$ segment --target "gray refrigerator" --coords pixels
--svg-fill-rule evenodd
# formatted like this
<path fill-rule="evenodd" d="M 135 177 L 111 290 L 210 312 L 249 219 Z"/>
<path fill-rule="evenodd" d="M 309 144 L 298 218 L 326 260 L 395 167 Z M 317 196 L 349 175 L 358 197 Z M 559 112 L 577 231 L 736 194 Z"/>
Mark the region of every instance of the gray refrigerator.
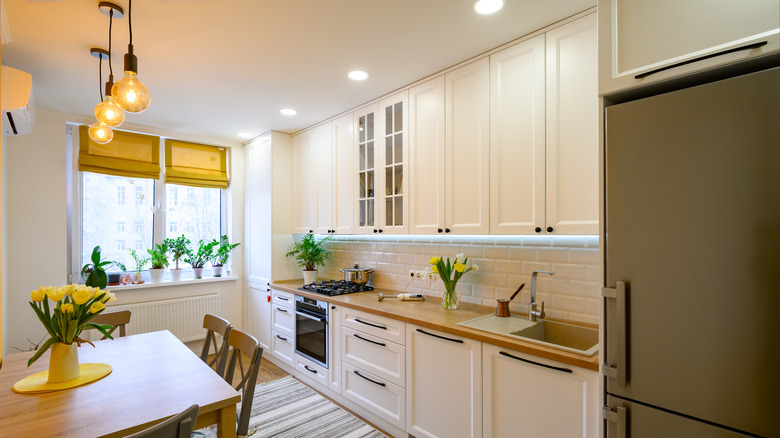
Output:
<path fill-rule="evenodd" d="M 780 68 L 772 68 L 627 101 L 605 108 L 604 195 L 604 376 L 605 390 L 602 414 L 607 438 L 780 437 L 780 167 Z"/>

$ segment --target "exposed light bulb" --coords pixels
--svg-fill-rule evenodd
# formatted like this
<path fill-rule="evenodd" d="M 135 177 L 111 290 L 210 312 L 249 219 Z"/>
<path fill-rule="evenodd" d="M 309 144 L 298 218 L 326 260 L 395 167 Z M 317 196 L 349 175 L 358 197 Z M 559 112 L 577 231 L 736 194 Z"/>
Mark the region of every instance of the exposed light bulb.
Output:
<path fill-rule="evenodd" d="M 104 101 L 97 104 L 94 111 L 97 121 L 108 127 L 112 128 L 120 126 L 125 121 L 125 115 L 124 111 L 115 101 L 112 96 L 109 95 Z"/>
<path fill-rule="evenodd" d="M 126 71 L 125 76 L 114 84 L 111 91 L 112 96 L 116 99 L 116 103 L 125 110 L 132 113 L 139 113 L 143 111 L 149 106 L 151 99 L 149 91 L 144 84 L 139 81 L 137 75 L 134 71 Z"/>
<path fill-rule="evenodd" d="M 101 144 L 105 144 L 109 142 L 113 139 L 113 132 L 110 127 L 106 126 L 99 122 L 90 125 L 88 130 L 89 136 L 94 142 Z"/>

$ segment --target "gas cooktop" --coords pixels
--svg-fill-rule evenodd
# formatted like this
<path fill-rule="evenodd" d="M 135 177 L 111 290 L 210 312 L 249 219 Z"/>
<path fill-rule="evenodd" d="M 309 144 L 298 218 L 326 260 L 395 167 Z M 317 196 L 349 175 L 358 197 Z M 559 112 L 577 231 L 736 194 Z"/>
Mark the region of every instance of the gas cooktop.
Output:
<path fill-rule="evenodd" d="M 332 296 L 367 291 L 372 291 L 374 287 L 364 284 L 352 283 L 342 280 L 337 281 L 331 280 L 327 280 L 319 283 L 314 283 L 306 285 L 298 289 L 300 290 Z"/>

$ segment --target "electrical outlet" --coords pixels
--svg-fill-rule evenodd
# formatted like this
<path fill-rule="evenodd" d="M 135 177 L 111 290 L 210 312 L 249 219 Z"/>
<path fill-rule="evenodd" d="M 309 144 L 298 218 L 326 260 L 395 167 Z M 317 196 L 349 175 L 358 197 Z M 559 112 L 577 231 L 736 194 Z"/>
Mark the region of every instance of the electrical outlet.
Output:
<path fill-rule="evenodd" d="M 426 274 L 424 270 L 410 270 L 409 273 L 410 273 L 410 277 L 416 279 L 421 280 L 425 280 L 426 278 Z"/>
<path fill-rule="evenodd" d="M 435 273 L 431 272 L 427 272 L 425 280 L 431 282 L 432 282 L 436 280 L 436 276 Z"/>

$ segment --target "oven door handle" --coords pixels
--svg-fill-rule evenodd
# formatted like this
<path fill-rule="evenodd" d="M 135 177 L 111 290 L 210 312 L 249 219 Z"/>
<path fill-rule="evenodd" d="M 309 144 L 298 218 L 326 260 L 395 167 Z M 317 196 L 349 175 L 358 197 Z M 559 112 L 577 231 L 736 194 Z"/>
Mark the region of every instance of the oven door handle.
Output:
<path fill-rule="evenodd" d="M 297 315 L 320 322 L 327 323 L 327 319 L 326 318 L 313 316 L 307 313 L 306 313 L 296 310 L 295 313 Z"/>

